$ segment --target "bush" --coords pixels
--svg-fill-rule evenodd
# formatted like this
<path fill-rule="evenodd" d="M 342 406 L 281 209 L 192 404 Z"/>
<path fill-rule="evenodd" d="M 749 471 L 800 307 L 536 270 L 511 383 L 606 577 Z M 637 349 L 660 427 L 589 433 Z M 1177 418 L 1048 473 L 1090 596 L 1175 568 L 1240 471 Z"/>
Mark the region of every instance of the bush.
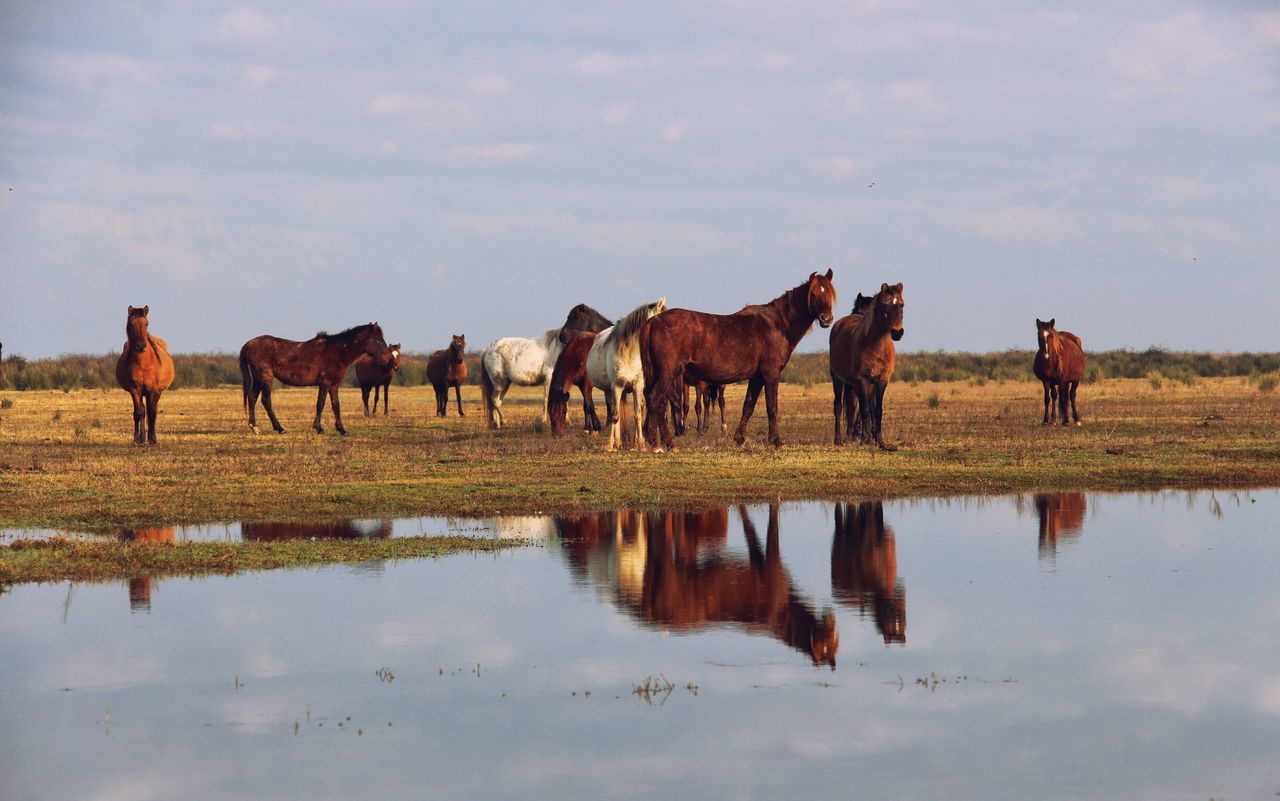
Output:
<path fill-rule="evenodd" d="M 1162 374 L 1158 371 L 1152 371 L 1146 375 L 1148 381 L 1153 389 L 1158 390 L 1162 388 Z"/>
<path fill-rule="evenodd" d="M 1280 379 L 1280 374 L 1274 373 L 1268 373 L 1259 377 L 1257 381 L 1258 388 L 1261 392 L 1268 393 L 1274 391 Z"/>

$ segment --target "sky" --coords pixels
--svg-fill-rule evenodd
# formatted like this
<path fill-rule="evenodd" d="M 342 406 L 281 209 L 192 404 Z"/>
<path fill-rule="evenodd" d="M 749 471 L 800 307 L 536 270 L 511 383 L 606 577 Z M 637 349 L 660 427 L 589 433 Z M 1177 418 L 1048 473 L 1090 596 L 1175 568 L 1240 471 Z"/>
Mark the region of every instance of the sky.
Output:
<path fill-rule="evenodd" d="M 120 349 L 128 305 L 149 305 L 152 330 L 176 352 L 230 352 L 263 332 L 297 339 L 374 320 L 409 351 L 441 349 L 458 332 L 476 349 L 499 336 L 531 336 L 560 324 L 571 305 L 584 301 L 613 318 L 664 295 L 669 305 L 722 313 L 771 299 L 816 271 L 833 268 L 841 312 L 884 282 L 905 284 L 905 351 L 1034 349 L 1037 316 L 1081 335 L 1087 348 L 1280 351 L 1280 4 L 1269 2 L 847 2 L 492 2 L 136 3 L 3 0 L 0 4 L 0 344 L 29 358 Z M 799 349 L 825 349 L 827 333 L 815 328 Z"/>

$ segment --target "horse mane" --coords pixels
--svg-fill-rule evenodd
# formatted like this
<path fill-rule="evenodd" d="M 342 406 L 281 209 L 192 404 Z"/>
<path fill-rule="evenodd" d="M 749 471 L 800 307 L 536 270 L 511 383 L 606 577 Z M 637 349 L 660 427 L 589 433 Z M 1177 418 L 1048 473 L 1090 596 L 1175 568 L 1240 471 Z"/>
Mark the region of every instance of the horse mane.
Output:
<path fill-rule="evenodd" d="M 798 297 L 807 290 L 808 280 L 798 286 L 784 292 L 777 297 L 764 304 L 746 304 L 739 312 L 761 313 L 771 310 L 776 310 L 780 312 L 791 306 Z"/>
<path fill-rule="evenodd" d="M 561 328 L 547 330 L 541 338 L 541 343 L 545 349 L 550 350 L 554 341 L 558 341 L 559 335 Z"/>
<path fill-rule="evenodd" d="M 641 327 L 649 318 L 648 311 L 653 303 L 646 303 L 639 306 L 616 323 L 610 338 L 620 345 L 637 336 Z"/>
<path fill-rule="evenodd" d="M 858 319 L 853 329 L 852 336 L 858 341 L 863 341 L 871 336 L 874 323 L 874 313 L 876 305 L 875 297 L 879 296 L 873 296 L 871 305 L 863 312 L 855 315 Z"/>
<path fill-rule="evenodd" d="M 364 331 L 370 328 L 374 324 L 371 323 L 354 326 L 335 334 L 330 334 L 323 330 L 317 332 L 315 339 L 341 342 L 345 342 L 354 338 Z"/>

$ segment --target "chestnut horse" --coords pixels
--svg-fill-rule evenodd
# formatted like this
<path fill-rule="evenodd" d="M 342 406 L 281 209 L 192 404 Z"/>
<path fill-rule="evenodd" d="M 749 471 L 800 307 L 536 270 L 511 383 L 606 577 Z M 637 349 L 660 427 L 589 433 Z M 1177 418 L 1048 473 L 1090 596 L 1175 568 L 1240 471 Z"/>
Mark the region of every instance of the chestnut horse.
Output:
<path fill-rule="evenodd" d="M 885 644 L 906 642 L 906 612 L 905 589 L 898 575 L 894 532 L 884 522 L 882 502 L 863 502 L 856 505 L 837 503 L 831 555 L 831 574 L 833 595 L 838 602 L 856 609 L 865 616 L 869 611 Z"/>
<path fill-rule="evenodd" d="M 156 444 L 156 419 L 161 393 L 172 384 L 175 374 L 174 364 L 164 340 L 149 334 L 148 306 L 137 308 L 129 305 L 126 324 L 127 340 L 116 365 L 116 378 L 119 386 L 129 393 L 133 402 L 134 440 L 136 444 L 144 444 L 144 415 L 146 423 L 145 443 Z"/>
<path fill-rule="evenodd" d="M 549 405 L 550 426 L 553 436 L 562 437 L 567 426 L 567 410 L 571 387 L 578 387 L 582 397 L 584 419 L 583 434 L 589 434 L 601 431 L 602 425 L 595 409 L 593 397 L 593 385 L 586 369 L 586 361 L 597 334 L 593 332 L 584 332 L 576 336 L 562 351 L 557 361 L 550 380 Z"/>
<path fill-rule="evenodd" d="M 1051 425 L 1051 397 L 1058 402 L 1062 425 L 1069 425 L 1068 401 L 1076 424 L 1080 425 L 1080 418 L 1076 409 L 1076 391 L 1084 373 L 1085 359 L 1081 339 L 1070 332 L 1058 332 L 1055 327 L 1055 318 L 1045 322 L 1037 319 L 1038 348 L 1033 365 L 1033 372 L 1042 382 L 1044 390 L 1044 416 L 1042 424 Z"/>
<path fill-rule="evenodd" d="M 361 390 L 365 416 L 370 416 L 369 397 L 371 389 L 374 397 L 373 413 L 376 414 L 379 393 L 381 389 L 385 415 L 389 414 L 389 386 L 394 376 L 401 368 L 401 344 L 392 344 L 379 359 L 362 354 L 354 363 L 357 382 Z"/>
<path fill-rule="evenodd" d="M 747 426 L 762 388 L 765 392 L 770 441 L 776 448 L 784 445 L 777 428 L 777 386 L 781 374 L 800 339 L 807 334 L 816 320 L 824 328 L 831 326 L 836 295 L 832 269 L 821 275 L 814 271 L 804 283 L 764 305 L 748 305 L 732 315 L 719 315 L 673 308 L 649 321 L 641 331 L 641 347 L 648 414 L 646 436 L 658 452 L 673 445 L 666 418 L 669 405 L 679 402 L 682 382 L 690 380 L 722 384 L 748 380 L 742 415 L 734 440 L 740 446 L 745 440 Z"/>
<path fill-rule="evenodd" d="M 490 430 L 504 427 L 502 408 L 503 400 L 511 385 L 532 386 L 545 385 L 541 419 L 543 425 L 548 424 L 549 379 L 561 350 L 580 332 L 599 332 L 613 324 L 595 309 L 579 303 L 569 313 L 561 329 L 551 329 L 537 339 L 507 337 L 494 341 L 482 352 L 480 367 L 481 394 Z"/>
<path fill-rule="evenodd" d="M 468 373 L 464 360 L 466 348 L 465 335 L 454 335 L 448 348 L 432 352 L 427 364 L 425 374 L 426 379 L 434 388 L 437 407 L 437 416 L 443 417 L 447 416 L 448 400 L 448 391 L 451 386 L 455 391 L 459 416 L 466 416 L 462 406 L 460 386 L 466 381 Z"/>
<path fill-rule="evenodd" d="M 362 354 L 379 359 L 389 350 L 378 323 L 368 323 L 331 335 L 322 331 L 308 341 L 296 341 L 265 335 L 253 338 L 242 346 L 239 357 L 242 376 L 243 400 L 249 416 L 249 427 L 258 434 L 255 411 L 259 393 L 275 432 L 285 433 L 274 412 L 271 400 L 273 380 L 278 379 L 285 384 L 295 386 L 319 386 L 313 429 L 322 434 L 321 417 L 327 393 L 331 400 L 336 429 L 343 435 L 347 434 L 340 417 L 338 388 L 350 365 Z"/>
<path fill-rule="evenodd" d="M 885 282 L 879 292 L 863 302 L 863 312 L 848 315 L 835 323 L 830 334 L 830 372 L 833 389 L 834 443 L 838 445 L 851 440 L 857 430 L 864 445 L 874 440 L 881 449 L 892 451 L 895 447 L 884 442 L 882 429 L 883 397 L 895 366 L 895 341 L 900 340 L 904 333 L 903 322 L 904 303 L 901 283 L 891 286 Z M 846 436 L 842 438 L 840 428 L 842 410 L 846 419 Z M 855 411 L 859 417 L 856 424 L 854 419 Z"/>

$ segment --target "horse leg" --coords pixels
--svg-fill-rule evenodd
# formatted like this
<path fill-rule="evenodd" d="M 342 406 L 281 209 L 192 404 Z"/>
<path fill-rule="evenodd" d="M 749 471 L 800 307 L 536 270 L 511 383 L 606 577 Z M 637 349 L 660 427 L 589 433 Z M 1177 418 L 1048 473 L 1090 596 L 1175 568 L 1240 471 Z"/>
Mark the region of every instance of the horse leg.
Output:
<path fill-rule="evenodd" d="M 852 442 L 861 436 L 861 428 L 856 395 L 854 386 L 846 383 L 843 388 L 846 423 L 846 442 Z"/>
<path fill-rule="evenodd" d="M 262 391 L 260 385 L 255 381 L 251 383 L 248 399 L 249 425 L 254 434 L 259 433 L 256 423 L 256 407 L 259 396 Z"/>
<path fill-rule="evenodd" d="M 632 399 L 634 420 L 636 429 L 635 434 L 635 446 L 636 450 L 646 449 L 646 442 L 643 430 L 643 423 L 646 407 L 643 392 L 643 379 L 639 379 L 636 385 L 632 385 L 630 389 Z"/>
<path fill-rule="evenodd" d="M 321 424 L 321 416 L 324 406 L 327 392 L 327 388 L 321 383 L 318 389 L 318 395 L 316 405 L 315 417 L 313 421 L 313 428 L 316 433 L 323 433 L 323 428 Z"/>
<path fill-rule="evenodd" d="M 871 418 L 872 404 L 872 399 L 869 384 L 865 378 L 859 377 L 854 385 L 858 409 L 859 431 L 859 440 L 861 444 L 870 444 L 872 433 L 872 422 Z"/>
<path fill-rule="evenodd" d="M 716 399 L 718 403 L 722 434 L 727 433 L 727 426 L 724 415 L 725 409 L 725 394 L 724 385 L 718 385 L 716 389 Z"/>
<path fill-rule="evenodd" d="M 1072 414 L 1076 425 L 1080 425 L 1080 418 L 1076 406 L 1076 394 L 1079 382 L 1077 381 L 1071 383 L 1070 390 L 1070 402 Z"/>
<path fill-rule="evenodd" d="M 778 429 L 778 382 L 776 378 L 770 381 L 766 381 L 764 389 L 765 390 L 766 410 L 768 418 L 769 439 L 774 448 L 782 448 L 784 444 Z"/>
<path fill-rule="evenodd" d="M 1070 421 L 1068 412 L 1069 398 L 1069 382 L 1065 381 L 1060 381 L 1058 388 L 1058 406 L 1061 418 L 1061 423 L 1064 427 L 1070 425 Z"/>
<path fill-rule="evenodd" d="M 1047 380 L 1043 380 L 1044 406 L 1044 413 L 1042 425 L 1050 425 L 1051 394 L 1051 382 Z"/>
<path fill-rule="evenodd" d="M 370 417 L 369 402 L 370 390 L 374 388 L 375 394 L 375 411 L 377 402 L 376 388 L 361 384 L 362 399 L 364 407 L 364 414 L 366 417 Z"/>
<path fill-rule="evenodd" d="M 462 404 L 460 385 L 460 383 L 454 384 L 454 385 L 458 415 L 461 417 L 465 416 Z M 447 414 L 448 400 L 447 384 L 444 393 L 444 408 Z"/>
<path fill-rule="evenodd" d="M 266 410 L 274 431 L 280 434 L 285 433 L 285 430 L 278 420 L 273 408 L 272 397 L 272 387 L 270 383 L 263 382 L 262 387 L 262 403 L 265 410 Z"/>
<path fill-rule="evenodd" d="M 606 407 L 607 422 L 610 428 L 609 441 L 607 445 L 607 451 L 615 451 L 619 449 L 621 442 L 619 415 L 617 407 L 620 399 L 614 386 L 604 388 Z"/>
<path fill-rule="evenodd" d="M 745 442 L 747 425 L 753 413 L 760 392 L 764 385 L 763 379 L 758 377 L 752 377 L 748 383 L 743 407 L 742 416 L 734 437 L 735 443 L 740 446 Z"/>
<path fill-rule="evenodd" d="M 833 408 L 834 428 L 833 439 L 834 445 L 838 446 L 842 444 L 841 431 L 841 418 L 843 411 L 844 388 L 841 380 L 832 373 L 830 374 L 833 391 Z"/>
<path fill-rule="evenodd" d="M 136 388 L 129 390 L 133 405 L 133 415 L 134 429 L 133 440 L 134 444 L 142 444 L 144 441 L 143 422 L 145 414 L 145 410 L 141 390 Z"/>
<path fill-rule="evenodd" d="M 157 444 L 156 433 L 156 421 L 158 410 L 158 405 L 161 394 L 161 391 L 157 390 L 148 393 L 146 414 L 147 416 L 147 426 L 148 430 L 147 437 L 148 442 L 153 445 Z"/>
<path fill-rule="evenodd" d="M 336 382 L 328 387 L 328 393 L 330 398 L 333 415 L 335 419 L 335 427 L 340 435 L 345 436 L 347 433 L 341 420 L 338 389 L 340 384 Z M 384 386 L 384 403 L 386 396 L 386 389 Z M 376 404 L 375 406 L 375 415 L 376 413 Z"/>
<path fill-rule="evenodd" d="M 502 411 L 502 403 L 510 387 L 510 382 L 504 381 L 500 389 L 495 388 L 495 392 L 493 399 L 494 414 L 497 419 L 497 423 L 496 428 L 500 429 L 504 427 L 505 421 Z"/>
<path fill-rule="evenodd" d="M 389 415 L 389 394 L 390 380 L 383 384 L 383 395 L 384 417 Z M 335 393 L 334 406 L 336 411 L 337 406 Z M 376 402 L 375 404 L 374 411 L 376 416 Z M 335 383 L 335 391 L 336 393 L 336 385 Z"/>

